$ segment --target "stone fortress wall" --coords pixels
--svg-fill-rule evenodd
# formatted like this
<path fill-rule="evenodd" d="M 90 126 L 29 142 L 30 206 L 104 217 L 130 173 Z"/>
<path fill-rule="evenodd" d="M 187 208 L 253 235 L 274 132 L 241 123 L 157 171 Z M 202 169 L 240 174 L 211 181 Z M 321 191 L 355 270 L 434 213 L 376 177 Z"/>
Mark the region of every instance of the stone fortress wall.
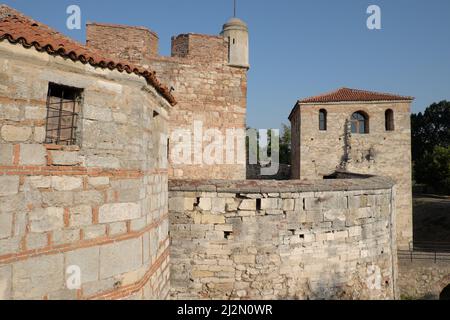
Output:
<path fill-rule="evenodd" d="M 399 258 L 399 270 L 398 275 L 399 291 L 401 299 L 418 300 L 439 300 L 443 290 L 450 285 L 450 253 L 436 253 L 437 257 L 436 261 L 432 260 L 435 253 L 422 253 L 419 260 L 416 256 L 411 259 L 406 255 Z"/>
<path fill-rule="evenodd" d="M 0 49 L 0 299 L 210 299 L 214 298 L 269 299 L 398 299 L 396 229 L 403 242 L 409 235 L 410 222 L 401 211 L 408 206 L 408 198 L 398 199 L 410 187 L 405 179 L 410 163 L 399 155 L 408 147 L 407 105 L 395 106 L 400 132 L 374 135 L 367 145 L 354 136 L 350 171 L 390 176 L 397 181 L 398 187 L 390 179 L 371 176 L 322 181 L 322 176 L 334 172 L 342 154 L 340 118 L 345 113 L 329 109 L 329 125 L 334 134 L 328 138 L 317 133 L 315 106 L 302 117 L 302 149 L 292 150 L 301 156 L 301 162 L 293 164 L 294 171 L 304 170 L 309 181 L 246 181 L 246 161 L 236 164 L 167 164 L 168 134 L 178 129 L 193 130 L 194 121 L 201 121 L 204 129 L 215 128 L 225 137 L 227 128 L 245 130 L 248 58 L 229 51 L 235 39 L 240 50 L 247 51 L 246 26 L 236 18 L 227 25 L 233 32 L 222 36 L 186 34 L 172 38 L 172 57 L 158 56 L 158 35 L 146 28 L 99 24 L 88 24 L 87 46 L 156 71 L 158 79 L 173 88 L 178 104 L 172 108 L 142 77 L 94 67 L 1 41 Z M 46 128 L 46 101 L 49 82 L 83 89 L 84 99 L 78 125 L 78 146 L 65 147 L 45 144 Z M 70 291 L 66 286 L 67 266 L 81 267 L 82 288 Z M 377 114 L 370 128 L 376 131 L 382 127 Z M 378 152 L 368 163 L 364 160 L 372 147 Z M 322 159 L 338 161 L 330 167 Z M 245 154 L 245 143 L 235 152 Z M 310 138 L 322 142 L 318 149 Z M 320 158 L 314 165 L 309 155 Z M 388 148 L 399 152 L 386 154 Z"/>
<path fill-rule="evenodd" d="M 334 173 L 346 156 L 345 151 L 347 146 L 351 149 L 346 169 L 350 172 L 383 176 L 392 178 L 396 183 L 397 192 L 396 205 L 398 240 L 399 247 L 408 248 L 412 239 L 412 189 L 411 148 L 410 102 L 399 102 L 337 103 L 315 104 L 301 104 L 292 116 L 293 152 L 293 178 L 310 179 L 320 179 Z M 369 134 L 352 134 L 348 142 L 346 139 L 346 121 L 357 111 L 364 111 L 369 116 Z M 385 131 L 385 112 L 388 108 L 394 111 L 394 131 Z M 327 111 L 327 131 L 319 131 L 319 112 L 322 108 Z"/>
<path fill-rule="evenodd" d="M 198 152 L 194 149 L 195 144 L 201 143 L 202 136 L 197 136 L 196 140 L 190 135 L 190 141 L 170 141 L 169 146 L 170 150 L 176 144 L 185 146 L 193 150 L 189 156 L 191 163 L 177 163 L 172 160 L 169 170 L 169 176 L 174 179 L 206 179 L 210 178 L 238 180 L 246 178 L 246 162 L 245 158 L 238 162 L 240 156 L 245 155 L 245 141 L 247 94 L 247 73 L 248 67 L 229 64 L 229 43 L 226 37 L 217 35 L 189 34 L 180 35 L 172 38 L 172 48 L 171 57 L 158 56 L 158 38 L 156 34 L 144 28 L 99 24 L 87 24 L 87 45 L 114 55 L 118 57 L 129 58 L 136 63 L 155 71 L 161 81 L 174 89 L 173 93 L 177 99 L 177 104 L 171 111 L 169 127 L 170 132 L 186 129 L 194 132 L 194 121 L 201 121 L 203 134 L 209 129 L 216 129 L 225 138 L 228 130 L 236 130 L 234 161 L 229 164 L 225 160 L 218 164 L 209 164 L 198 158 L 202 151 Z M 211 142 L 204 141 L 203 148 Z M 243 142 L 238 145 L 237 140 Z M 223 151 L 225 156 L 225 142 Z"/>
<path fill-rule="evenodd" d="M 168 130 L 168 111 L 170 106 L 142 77 L 94 67 L 37 51 L 33 48 L 26 49 L 20 44 L 14 45 L 2 40 L 0 47 L 0 299 L 106 299 L 130 298 L 167 299 L 169 291 L 168 178 L 166 155 L 166 140 L 160 139 Z M 60 84 L 83 89 L 84 100 L 78 126 L 78 144 L 74 146 L 45 145 L 48 83 Z M 66 285 L 67 268 L 74 265 L 80 268 L 82 285 L 78 290 L 69 290 Z"/>
<path fill-rule="evenodd" d="M 298 181 L 185 181 L 170 181 L 169 207 L 171 238 L 171 298 L 176 299 L 393 299 L 397 296 L 396 275 L 397 271 L 395 231 L 394 192 L 393 183 L 388 179 L 371 177 L 363 179 L 304 182 Z"/>

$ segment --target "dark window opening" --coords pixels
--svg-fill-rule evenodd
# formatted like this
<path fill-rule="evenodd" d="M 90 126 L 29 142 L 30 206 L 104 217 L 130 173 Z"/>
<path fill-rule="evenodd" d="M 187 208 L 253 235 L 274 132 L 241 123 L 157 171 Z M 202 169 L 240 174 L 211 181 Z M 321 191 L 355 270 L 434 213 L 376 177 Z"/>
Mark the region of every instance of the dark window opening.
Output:
<path fill-rule="evenodd" d="M 166 149 L 167 153 L 167 160 L 170 161 L 170 139 L 167 139 L 167 151 Z"/>
<path fill-rule="evenodd" d="M 228 239 L 226 240 L 230 239 L 231 236 L 232 238 L 233 232 L 227 231 L 225 231 L 224 234 L 224 239 Z"/>
<path fill-rule="evenodd" d="M 319 130 L 322 131 L 326 131 L 327 129 L 327 111 L 323 109 L 319 111 Z"/>
<path fill-rule="evenodd" d="M 450 300 L 450 283 L 440 294 L 440 300 Z"/>
<path fill-rule="evenodd" d="M 77 137 L 78 120 L 81 109 L 82 94 L 84 90 L 76 88 L 50 83 L 49 86 L 47 100 L 47 110 L 46 133 L 46 143 L 50 144 L 65 145 L 77 145 Z"/>
<path fill-rule="evenodd" d="M 259 210 L 257 211 L 261 210 L 261 208 L 262 200 L 260 199 L 256 199 L 256 210 Z"/>
<path fill-rule="evenodd" d="M 390 109 L 385 112 L 385 123 L 386 131 L 393 131 L 395 130 L 394 119 L 394 114 L 393 110 Z"/>
<path fill-rule="evenodd" d="M 232 38 L 228 37 L 228 61 L 230 61 L 231 57 L 231 39 Z"/>
<path fill-rule="evenodd" d="M 364 113 L 360 111 L 353 114 L 351 120 L 351 129 L 353 134 L 368 134 L 369 132 L 369 117 Z"/>
<path fill-rule="evenodd" d="M 160 115 L 157 111 L 153 111 L 153 118 L 155 118 L 159 116 Z"/>

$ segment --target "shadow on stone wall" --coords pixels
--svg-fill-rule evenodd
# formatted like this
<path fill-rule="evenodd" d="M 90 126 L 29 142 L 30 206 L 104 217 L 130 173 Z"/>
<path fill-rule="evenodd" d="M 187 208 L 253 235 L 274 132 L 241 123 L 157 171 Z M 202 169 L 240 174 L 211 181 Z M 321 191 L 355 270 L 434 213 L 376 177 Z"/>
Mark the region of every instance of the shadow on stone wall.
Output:
<path fill-rule="evenodd" d="M 261 169 L 265 167 L 260 165 L 261 164 L 253 165 L 247 164 L 247 180 L 290 180 L 291 176 L 291 167 L 290 165 L 282 164 L 279 165 L 279 169 L 277 174 L 268 176 L 265 176 L 261 174 Z"/>

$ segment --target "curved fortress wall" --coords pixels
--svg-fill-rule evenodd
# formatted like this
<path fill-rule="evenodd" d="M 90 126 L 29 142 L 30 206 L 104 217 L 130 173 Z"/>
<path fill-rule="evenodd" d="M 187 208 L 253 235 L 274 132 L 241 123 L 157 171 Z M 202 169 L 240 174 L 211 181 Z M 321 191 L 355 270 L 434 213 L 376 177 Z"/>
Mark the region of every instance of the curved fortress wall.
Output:
<path fill-rule="evenodd" d="M 396 253 L 394 199 L 393 184 L 387 179 L 379 178 L 307 182 L 295 181 L 284 182 L 262 181 L 231 182 L 227 181 L 170 181 L 169 205 L 171 229 L 171 296 L 176 299 L 392 299 L 397 296 L 396 283 Z"/>
<path fill-rule="evenodd" d="M 0 299 L 69 299 L 166 298 L 169 292 L 167 183 L 167 141 L 169 104 L 140 76 L 101 69 L 42 53 L 3 41 L 0 47 Z M 82 89 L 83 102 L 77 125 L 77 146 L 46 145 L 46 102 L 49 83 L 74 87 Z M 81 286 L 74 290 L 68 289 L 66 283 L 73 270 L 74 265 L 81 273 Z"/>

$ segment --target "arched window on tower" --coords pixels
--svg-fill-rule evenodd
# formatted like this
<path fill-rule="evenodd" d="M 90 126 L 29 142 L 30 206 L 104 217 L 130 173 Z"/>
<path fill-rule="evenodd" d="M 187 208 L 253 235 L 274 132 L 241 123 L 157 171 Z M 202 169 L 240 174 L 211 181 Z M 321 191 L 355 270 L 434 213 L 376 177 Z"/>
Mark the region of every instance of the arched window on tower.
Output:
<path fill-rule="evenodd" d="M 325 109 L 321 109 L 319 112 L 319 130 L 322 131 L 327 131 L 327 111 Z"/>
<path fill-rule="evenodd" d="M 393 110 L 389 109 L 385 111 L 385 125 L 386 131 L 394 131 L 395 129 L 394 117 L 394 113 Z"/>
<path fill-rule="evenodd" d="M 369 132 L 369 118 L 367 114 L 361 111 L 354 113 L 351 118 L 351 129 L 353 134 L 368 134 Z"/>

